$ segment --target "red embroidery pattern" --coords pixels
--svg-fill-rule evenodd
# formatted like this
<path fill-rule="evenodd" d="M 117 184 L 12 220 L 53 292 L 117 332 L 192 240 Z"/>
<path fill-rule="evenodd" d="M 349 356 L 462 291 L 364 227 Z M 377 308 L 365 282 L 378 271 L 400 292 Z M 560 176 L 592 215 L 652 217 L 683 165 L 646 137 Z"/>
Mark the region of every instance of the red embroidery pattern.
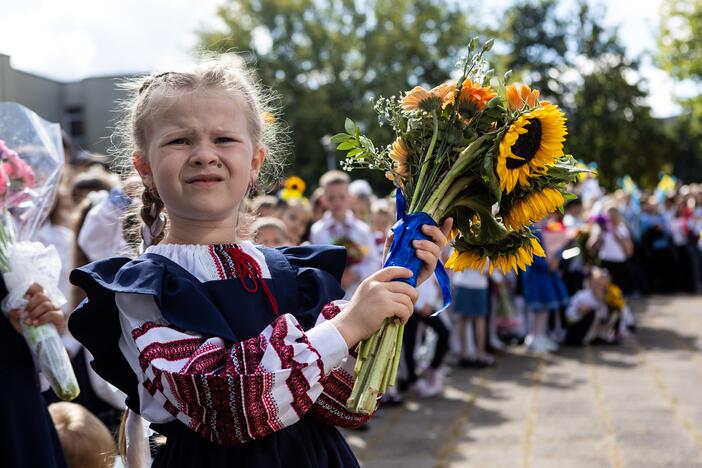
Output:
<path fill-rule="evenodd" d="M 275 349 L 281 361 L 281 367 L 290 369 L 291 373 L 286 382 L 287 385 L 293 397 L 292 407 L 300 418 L 309 410 L 314 403 L 308 395 L 310 388 L 310 384 L 305 377 L 302 371 L 304 365 L 294 361 L 294 346 L 285 344 L 285 337 L 288 335 L 287 322 L 279 320 L 274 328 L 270 341 L 271 346 Z"/>
<path fill-rule="evenodd" d="M 136 341 L 139 338 L 144 335 L 151 330 L 155 328 L 164 327 L 163 325 L 158 324 L 154 322 L 146 322 L 141 326 L 131 331 L 132 338 Z"/>
<path fill-rule="evenodd" d="M 262 368 L 261 363 L 268 346 L 272 346 L 282 363 L 281 370 L 290 369 L 291 373 L 286 382 L 293 397 L 292 406 L 300 417 L 312 407 L 313 403 L 307 393 L 312 386 L 302 373 L 308 364 L 296 362 L 293 346 L 286 343 L 292 330 L 289 326 L 288 319 L 284 316 L 273 322 L 270 341 L 263 334 L 236 344 L 229 350 L 199 338 L 180 340 L 169 343 L 150 343 L 139 356 L 141 366 L 152 371 L 153 380 L 145 379 L 144 386 L 152 396 L 159 392 L 166 398 L 164 409 L 177 417 L 182 413 L 191 419 L 185 420 L 192 429 L 207 439 L 223 445 L 241 444 L 283 429 L 284 425 L 278 416 L 279 408 L 273 398 L 273 389 L 276 384 L 274 374 Z M 188 349 L 192 357 L 180 372 L 169 372 L 152 366 L 152 359 L 158 358 L 177 359 L 185 353 Z M 297 341 L 304 344 L 318 356 L 304 335 Z M 168 389 L 164 391 L 164 382 Z"/>
<path fill-rule="evenodd" d="M 322 380 L 323 392 L 317 400 L 309 413 L 314 419 L 325 423 L 341 427 L 350 428 L 354 428 L 362 426 L 371 417 L 350 412 L 346 408 L 345 404 L 351 393 L 354 381 L 352 376 L 347 372 L 340 368 L 335 369 Z"/>
<path fill-rule="evenodd" d="M 170 361 L 174 361 L 187 358 L 195 353 L 204 340 L 201 338 L 190 338 L 164 343 L 155 342 L 150 344 L 143 349 L 139 356 L 139 362 L 142 370 L 146 370 L 153 360 L 160 359 L 164 359 Z"/>
<path fill-rule="evenodd" d="M 279 313 L 278 305 L 263 276 L 261 268 L 257 261 L 236 244 L 210 245 L 209 252 L 215 263 L 220 279 L 226 279 L 239 278 L 242 288 L 248 292 L 252 293 L 256 293 L 260 286 L 272 307 L 275 316 Z M 250 280 L 250 284 L 247 284 L 247 280 Z"/>
<path fill-rule="evenodd" d="M 323 319 L 329 320 L 333 318 L 340 313 L 341 310 L 339 306 L 334 303 L 328 303 L 322 308 L 321 315 L 325 318 Z"/>

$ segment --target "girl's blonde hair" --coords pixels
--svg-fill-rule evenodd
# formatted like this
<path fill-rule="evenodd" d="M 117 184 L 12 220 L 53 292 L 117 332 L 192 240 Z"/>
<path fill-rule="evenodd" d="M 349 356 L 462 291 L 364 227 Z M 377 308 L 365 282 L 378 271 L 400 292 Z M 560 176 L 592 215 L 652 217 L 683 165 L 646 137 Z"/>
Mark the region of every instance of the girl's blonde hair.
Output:
<path fill-rule="evenodd" d="M 220 89 L 242 98 L 247 114 L 247 122 L 251 138 L 258 147 L 265 147 L 268 152 L 258 179 L 265 181 L 276 180 L 282 172 L 283 161 L 288 138 L 277 117 L 279 99 L 276 93 L 262 87 L 255 74 L 238 55 L 234 54 L 206 55 L 197 65 L 185 70 L 159 73 L 128 80 L 119 85 L 129 95 L 121 104 L 122 116 L 112 136 L 113 149 L 111 150 L 117 170 L 126 178 L 137 173 L 132 161 L 135 150 L 146 154 L 149 124 L 158 111 L 169 104 L 168 100 L 201 90 Z M 127 195 L 142 201 L 134 207 L 143 223 L 140 233 L 145 245 L 158 243 L 164 238 L 167 221 L 164 204 L 156 192 L 141 186 Z M 239 231 L 244 227 L 241 220 L 246 218 L 240 215 Z"/>

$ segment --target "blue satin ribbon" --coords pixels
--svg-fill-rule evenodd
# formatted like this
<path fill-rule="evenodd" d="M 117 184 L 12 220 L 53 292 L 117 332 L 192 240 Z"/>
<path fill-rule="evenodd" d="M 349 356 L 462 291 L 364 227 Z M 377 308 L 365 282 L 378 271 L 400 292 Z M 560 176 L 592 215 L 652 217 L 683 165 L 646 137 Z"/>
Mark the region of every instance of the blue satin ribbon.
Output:
<path fill-rule="evenodd" d="M 423 262 L 416 256 L 412 241 L 417 240 L 432 240 L 421 232 L 421 227 L 426 224 L 435 226 L 439 225 L 426 212 L 406 214 L 406 202 L 401 190 L 396 190 L 397 220 L 392 229 L 394 236 L 387 259 L 384 266 L 397 266 L 409 269 L 414 273 L 411 278 L 401 280 L 415 287 Z M 452 303 L 450 280 L 440 259 L 435 268 L 435 274 L 441 289 L 443 297 L 443 307 L 437 314 L 447 308 Z"/>

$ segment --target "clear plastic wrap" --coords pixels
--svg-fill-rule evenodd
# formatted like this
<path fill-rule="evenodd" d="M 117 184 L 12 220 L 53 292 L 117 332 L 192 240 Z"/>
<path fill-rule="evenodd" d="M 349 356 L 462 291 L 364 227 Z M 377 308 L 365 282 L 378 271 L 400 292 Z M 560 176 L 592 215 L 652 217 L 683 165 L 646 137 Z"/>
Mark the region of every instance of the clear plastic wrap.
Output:
<path fill-rule="evenodd" d="M 30 110 L 16 103 L 2 102 L 0 106 L 0 202 L 2 215 L 0 229 L 0 266 L 8 293 L 2 303 L 3 313 L 15 309 L 23 310 L 27 303 L 25 293 L 32 284 L 37 283 L 43 288 L 46 295 L 59 307 L 67 301 L 57 286 L 62 265 L 55 249 L 32 241 L 37 230 L 45 220 L 53 205 L 64 162 L 64 156 L 59 125 L 42 119 Z M 21 328 L 39 370 L 46 376 L 55 392 L 61 399 L 70 400 L 79 395 L 79 388 L 67 353 L 56 328 L 52 323 L 36 326 L 28 325 L 21 319 Z"/>

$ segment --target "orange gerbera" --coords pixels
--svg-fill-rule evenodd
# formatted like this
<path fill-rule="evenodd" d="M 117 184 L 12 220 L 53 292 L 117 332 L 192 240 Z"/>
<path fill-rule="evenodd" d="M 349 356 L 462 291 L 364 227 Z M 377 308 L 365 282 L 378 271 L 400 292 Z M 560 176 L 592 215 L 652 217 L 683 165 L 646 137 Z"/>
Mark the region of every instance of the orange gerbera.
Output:
<path fill-rule="evenodd" d="M 479 110 L 484 109 L 488 102 L 498 95 L 493 89 L 488 86 L 483 86 L 479 83 L 474 83 L 468 79 L 463 82 L 460 94 L 460 103 L 471 102 Z"/>
<path fill-rule="evenodd" d="M 507 85 L 506 90 L 509 108 L 512 110 L 521 110 L 525 105 L 529 108 L 537 107 L 539 104 L 540 91 L 536 89 L 532 90 L 528 85 L 522 84 L 517 84 L 513 85 Z"/>
<path fill-rule="evenodd" d="M 429 101 L 433 99 L 437 99 L 436 95 L 420 86 L 417 86 L 406 93 L 402 101 L 402 110 L 408 112 L 424 108 Z"/>
<path fill-rule="evenodd" d="M 434 87 L 430 92 L 441 99 L 442 107 L 446 107 L 446 105 L 453 102 L 456 89 L 456 85 L 454 84 L 445 83 Z"/>
<path fill-rule="evenodd" d="M 409 153 L 409 149 L 404 141 L 401 137 L 398 137 L 393 143 L 389 152 L 389 156 L 396 164 L 396 171 L 400 176 L 407 177 L 409 174 L 409 168 L 407 164 L 407 158 Z"/>

